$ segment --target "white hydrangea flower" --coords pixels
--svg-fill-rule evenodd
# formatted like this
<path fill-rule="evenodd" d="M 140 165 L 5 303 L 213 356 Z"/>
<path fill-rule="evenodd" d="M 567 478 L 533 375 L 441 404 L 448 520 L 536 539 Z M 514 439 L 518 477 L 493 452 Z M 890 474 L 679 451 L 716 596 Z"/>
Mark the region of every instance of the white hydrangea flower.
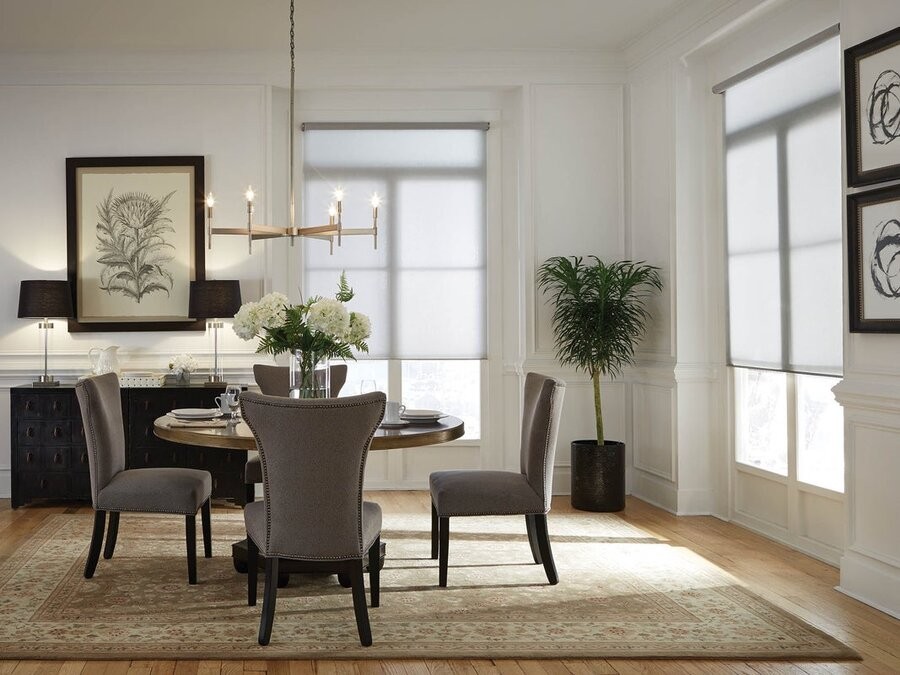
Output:
<path fill-rule="evenodd" d="M 265 296 L 258 302 L 249 302 L 242 305 L 234 317 L 233 330 L 241 339 L 250 340 L 257 336 L 266 328 L 274 328 L 283 325 L 285 321 L 285 307 L 289 300 L 284 294 L 273 292 Z"/>
<path fill-rule="evenodd" d="M 349 328 L 346 338 L 347 342 L 352 344 L 356 344 L 368 338 L 371 334 L 371 323 L 368 316 L 359 312 L 351 312 Z"/>
<path fill-rule="evenodd" d="M 191 354 L 182 353 L 172 358 L 172 359 L 168 366 L 175 376 L 179 376 L 184 372 L 193 372 L 199 369 L 199 363 Z"/>
<path fill-rule="evenodd" d="M 285 321 L 285 311 L 288 304 L 288 298 L 284 294 L 276 292 L 272 292 L 263 297 L 257 304 L 256 314 L 259 325 L 263 328 L 274 328 L 282 326 Z"/>
<path fill-rule="evenodd" d="M 324 298 L 313 303 L 310 307 L 307 319 L 308 326 L 312 330 L 321 332 L 339 339 L 344 339 L 350 327 L 350 315 L 348 311 L 340 301 L 330 298 Z"/>
<path fill-rule="evenodd" d="M 242 340 L 252 340 L 257 334 L 260 327 L 256 320 L 255 308 L 257 303 L 249 302 L 242 305 L 234 317 L 233 326 L 234 331 Z"/>

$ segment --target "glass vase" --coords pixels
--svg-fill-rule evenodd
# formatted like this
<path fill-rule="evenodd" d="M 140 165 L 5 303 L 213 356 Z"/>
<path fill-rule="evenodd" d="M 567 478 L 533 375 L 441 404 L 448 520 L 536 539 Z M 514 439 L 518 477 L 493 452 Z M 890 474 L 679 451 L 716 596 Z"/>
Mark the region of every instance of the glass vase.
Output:
<path fill-rule="evenodd" d="M 289 368 L 290 380 L 290 397 L 307 399 L 312 398 L 328 398 L 330 390 L 330 370 L 327 356 L 316 352 L 297 350 L 290 351 L 290 364 Z"/>

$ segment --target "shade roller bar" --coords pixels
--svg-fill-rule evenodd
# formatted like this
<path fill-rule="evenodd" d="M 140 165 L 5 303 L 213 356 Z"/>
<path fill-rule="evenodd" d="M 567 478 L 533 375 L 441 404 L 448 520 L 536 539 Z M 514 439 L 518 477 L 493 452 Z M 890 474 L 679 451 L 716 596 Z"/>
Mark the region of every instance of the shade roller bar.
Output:
<path fill-rule="evenodd" d="M 398 122 L 385 123 L 371 122 L 306 122 L 301 124 L 301 131 L 336 131 L 371 130 L 375 131 L 386 130 L 466 130 L 487 131 L 491 128 L 488 122 L 426 122 L 420 123 Z"/>
<path fill-rule="evenodd" d="M 778 64 L 831 38 L 840 34 L 840 24 L 835 24 L 800 42 L 737 74 L 726 79 L 712 87 L 712 93 L 717 94 L 723 94 L 727 89 L 756 75 Z"/>

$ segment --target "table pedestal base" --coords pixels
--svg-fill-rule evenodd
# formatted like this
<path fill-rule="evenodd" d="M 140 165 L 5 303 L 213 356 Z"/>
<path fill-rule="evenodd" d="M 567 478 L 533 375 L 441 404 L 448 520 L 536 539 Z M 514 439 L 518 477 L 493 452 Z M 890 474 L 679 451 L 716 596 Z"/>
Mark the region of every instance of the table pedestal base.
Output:
<path fill-rule="evenodd" d="M 232 557 L 235 570 L 239 573 L 247 574 L 247 539 L 232 544 Z M 302 562 L 297 560 L 298 564 L 294 565 L 291 559 L 281 559 L 279 563 L 279 576 L 277 586 L 281 588 L 287 586 L 290 574 L 298 572 L 297 567 L 302 566 Z M 379 570 L 383 569 L 386 551 L 386 544 L 381 541 L 379 556 Z M 342 574 L 337 577 L 342 587 L 347 588 L 351 586 L 350 580 Z M 259 555 L 258 569 L 264 572 L 265 566 L 265 557 Z M 368 572 L 368 563 L 364 562 L 364 572 Z"/>

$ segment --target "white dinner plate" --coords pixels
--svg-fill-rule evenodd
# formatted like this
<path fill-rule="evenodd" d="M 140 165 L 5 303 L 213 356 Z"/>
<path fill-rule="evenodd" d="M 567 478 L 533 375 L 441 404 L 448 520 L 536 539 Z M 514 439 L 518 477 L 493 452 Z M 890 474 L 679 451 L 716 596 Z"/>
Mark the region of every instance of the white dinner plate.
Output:
<path fill-rule="evenodd" d="M 420 409 L 405 409 L 401 415 L 401 419 L 437 419 L 445 415 L 441 412 L 436 410 Z"/>
<path fill-rule="evenodd" d="M 184 408 L 172 410 L 169 414 L 178 419 L 210 419 L 218 417 L 222 414 L 219 408 Z"/>
<path fill-rule="evenodd" d="M 402 420 L 398 422 L 383 422 L 380 424 L 380 428 L 389 429 L 397 429 L 404 428 L 409 426 L 410 422 Z"/>

